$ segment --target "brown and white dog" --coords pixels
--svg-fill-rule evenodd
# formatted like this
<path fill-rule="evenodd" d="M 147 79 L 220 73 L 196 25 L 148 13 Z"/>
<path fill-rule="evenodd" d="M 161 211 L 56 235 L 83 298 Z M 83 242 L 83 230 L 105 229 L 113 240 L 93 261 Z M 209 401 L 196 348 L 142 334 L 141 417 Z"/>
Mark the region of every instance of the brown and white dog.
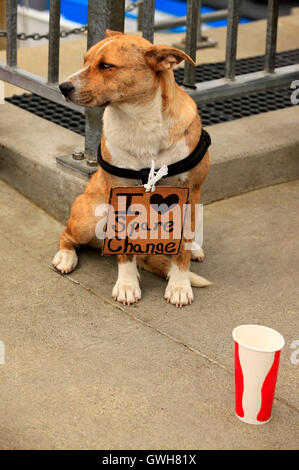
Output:
<path fill-rule="evenodd" d="M 92 47 L 85 55 L 83 68 L 71 76 L 59 86 L 65 98 L 75 103 L 87 107 L 106 106 L 103 117 L 103 130 L 101 142 L 101 150 L 104 160 L 118 167 L 138 170 L 150 166 L 153 158 L 159 167 L 173 163 L 187 157 L 197 145 L 202 130 L 200 117 L 195 102 L 175 82 L 172 67 L 184 60 L 194 63 L 184 52 L 168 46 L 159 45 L 155 46 L 143 38 L 108 30 L 105 39 Z M 192 285 L 200 287 L 210 285 L 209 281 L 189 271 L 191 258 L 202 262 L 204 254 L 200 247 L 192 251 L 183 249 L 187 240 L 182 239 L 180 254 L 168 258 L 160 255 L 150 256 L 117 255 L 118 263 L 118 278 L 112 292 L 114 299 L 125 304 L 137 302 L 141 297 L 137 265 L 168 279 L 165 295 L 166 301 L 181 307 L 193 301 Z M 91 178 L 83 194 L 78 197 L 73 205 L 66 229 L 60 235 L 60 248 L 53 260 L 53 265 L 63 273 L 69 273 L 76 267 L 78 260 L 75 247 L 84 244 L 96 245 L 95 227 L 99 219 L 95 214 L 98 205 L 108 201 L 111 186 L 132 186 L 132 180 L 112 176 L 100 168 Z M 161 180 L 159 184 L 164 185 L 189 187 L 189 204 L 200 204 L 200 188 L 208 173 L 209 167 L 209 155 L 207 151 L 201 162 L 190 171 Z"/>

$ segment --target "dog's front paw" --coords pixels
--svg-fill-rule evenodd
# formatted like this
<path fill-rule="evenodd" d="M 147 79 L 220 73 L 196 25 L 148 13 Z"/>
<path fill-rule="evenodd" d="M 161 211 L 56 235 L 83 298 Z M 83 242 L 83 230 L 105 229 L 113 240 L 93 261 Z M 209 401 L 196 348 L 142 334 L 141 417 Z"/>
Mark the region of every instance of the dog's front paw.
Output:
<path fill-rule="evenodd" d="M 165 292 L 164 296 L 168 303 L 174 304 L 174 305 L 182 307 L 184 305 L 191 304 L 193 300 L 193 293 L 191 285 L 189 278 L 187 279 L 172 279 L 170 278 L 167 286 Z"/>
<path fill-rule="evenodd" d="M 124 304 L 125 305 L 129 305 L 139 301 L 141 298 L 141 291 L 139 285 L 138 278 L 134 279 L 128 279 L 126 280 L 122 279 L 118 279 L 112 290 L 112 295 L 114 299 Z"/>
<path fill-rule="evenodd" d="M 72 250 L 59 250 L 54 257 L 52 263 L 56 269 L 60 271 L 62 273 L 69 273 L 74 270 L 77 265 L 78 261 L 78 258 L 76 253 L 74 249 Z"/>

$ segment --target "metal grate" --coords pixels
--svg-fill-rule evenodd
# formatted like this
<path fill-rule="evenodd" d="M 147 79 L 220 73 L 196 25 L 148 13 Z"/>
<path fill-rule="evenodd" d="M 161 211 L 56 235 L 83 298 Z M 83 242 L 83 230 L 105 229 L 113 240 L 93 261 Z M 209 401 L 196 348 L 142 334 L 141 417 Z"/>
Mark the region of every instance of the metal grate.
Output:
<path fill-rule="evenodd" d="M 202 120 L 204 126 L 225 122 L 256 114 L 288 107 L 292 106 L 290 99 L 291 90 L 285 87 L 253 93 L 248 95 L 209 103 L 201 105 L 197 104 Z M 9 102 L 41 117 L 82 135 L 85 133 L 85 119 L 84 115 L 35 94 L 26 94 L 20 95 L 14 95 L 6 99 Z M 212 80 L 223 77 L 225 65 L 224 61 L 219 63 L 202 64 L 196 67 L 196 82 L 200 82 Z M 258 56 L 239 60 L 236 62 L 236 69 L 237 75 L 263 70 L 264 62 L 264 56 Z M 291 65 L 299 62 L 299 49 L 296 49 L 276 54 L 276 66 L 279 67 L 287 65 Z M 181 85 L 183 83 L 184 69 L 175 69 L 175 76 L 177 83 Z"/>
<path fill-rule="evenodd" d="M 84 114 L 73 110 L 62 105 L 58 104 L 38 95 L 25 93 L 21 95 L 13 95 L 5 100 L 40 117 L 55 123 L 72 131 L 82 135 L 85 135 L 85 118 Z"/>
<path fill-rule="evenodd" d="M 213 80 L 222 78 L 225 74 L 225 62 L 218 62 L 214 63 L 201 64 L 195 67 L 195 83 Z M 263 55 L 236 60 L 236 75 L 247 74 L 264 70 L 265 56 Z M 280 53 L 276 53 L 276 60 L 275 67 L 280 67 L 297 64 L 299 63 L 299 49 L 285 51 Z M 179 85 L 183 85 L 184 71 L 183 67 L 174 71 L 176 80 Z"/>

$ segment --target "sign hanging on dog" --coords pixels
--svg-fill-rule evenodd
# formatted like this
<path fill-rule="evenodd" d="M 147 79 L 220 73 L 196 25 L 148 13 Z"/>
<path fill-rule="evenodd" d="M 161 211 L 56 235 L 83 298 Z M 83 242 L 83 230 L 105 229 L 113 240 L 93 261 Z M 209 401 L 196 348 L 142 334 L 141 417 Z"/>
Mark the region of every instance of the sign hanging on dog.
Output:
<path fill-rule="evenodd" d="M 151 255 L 160 254 L 172 255 L 178 254 L 181 242 L 186 206 L 188 202 L 189 189 L 183 188 L 158 186 L 154 192 L 146 192 L 144 187 L 116 187 L 111 189 L 107 222 L 106 237 L 104 241 L 103 254 L 133 254 L 138 255 L 147 254 Z"/>

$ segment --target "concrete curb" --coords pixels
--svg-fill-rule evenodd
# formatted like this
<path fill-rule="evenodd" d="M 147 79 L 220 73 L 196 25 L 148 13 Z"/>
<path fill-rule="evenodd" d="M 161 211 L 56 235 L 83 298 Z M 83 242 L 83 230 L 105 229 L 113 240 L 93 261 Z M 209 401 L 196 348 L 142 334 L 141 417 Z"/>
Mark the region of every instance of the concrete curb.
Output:
<path fill-rule="evenodd" d="M 203 187 L 202 200 L 204 204 L 263 187 L 299 178 L 299 149 L 298 118 L 298 108 L 294 107 L 266 113 L 208 127 L 212 139 L 211 154 L 211 167 L 209 176 Z M 83 137 L 25 111 L 9 103 L 1 104 L 0 129 L 0 177 L 28 197 L 62 223 L 67 220 L 70 208 L 76 196 L 82 192 L 88 179 L 57 166 L 55 157 L 70 154 L 75 150 L 81 150 L 84 145 Z"/>

